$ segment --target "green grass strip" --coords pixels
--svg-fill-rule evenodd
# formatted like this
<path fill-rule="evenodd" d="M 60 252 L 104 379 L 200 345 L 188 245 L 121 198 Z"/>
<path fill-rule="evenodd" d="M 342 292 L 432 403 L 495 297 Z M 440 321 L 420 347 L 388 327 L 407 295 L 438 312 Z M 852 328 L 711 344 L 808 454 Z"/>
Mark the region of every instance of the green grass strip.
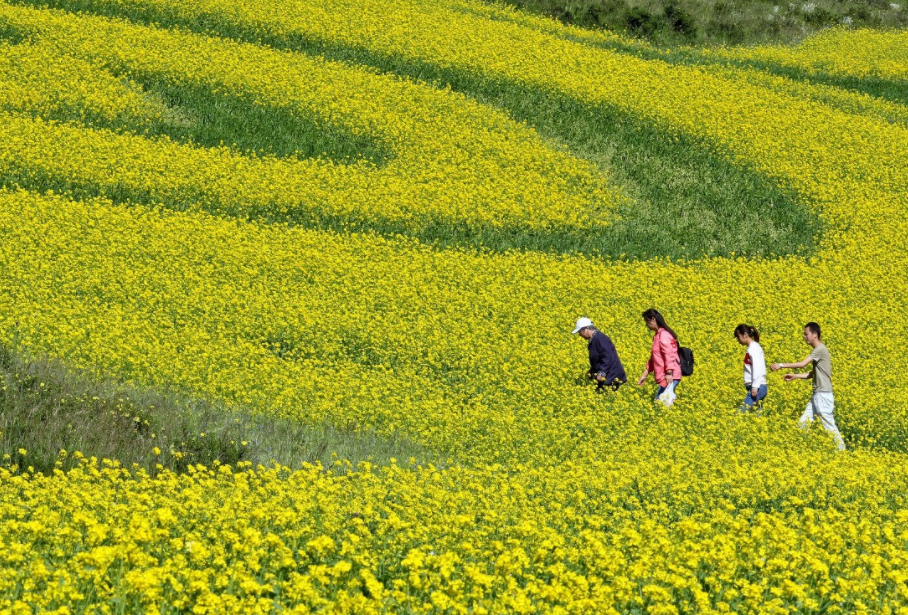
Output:
<path fill-rule="evenodd" d="M 154 123 L 148 132 L 149 136 L 165 135 L 176 141 L 208 147 L 226 145 L 248 154 L 299 158 L 322 158 L 344 163 L 365 159 L 379 167 L 392 157 L 392 153 L 367 136 L 351 134 L 338 127 L 317 122 L 312 118 L 300 116 L 275 107 L 255 105 L 241 98 L 213 92 L 206 88 L 187 84 L 177 85 L 157 79 L 132 76 L 147 92 L 160 97 L 167 106 L 184 117 L 186 121 Z"/>
<path fill-rule="evenodd" d="M 831 74 L 818 71 L 810 71 L 794 67 L 784 66 L 764 61 L 718 57 L 692 48 L 686 48 L 659 53 L 658 57 L 669 63 L 693 65 L 714 65 L 755 69 L 765 71 L 774 75 L 798 81 L 829 86 L 866 94 L 902 105 L 908 105 L 908 83 L 871 76 L 859 77 Z M 628 48 L 628 51 L 642 57 L 653 57 L 654 52 L 636 48 Z"/>

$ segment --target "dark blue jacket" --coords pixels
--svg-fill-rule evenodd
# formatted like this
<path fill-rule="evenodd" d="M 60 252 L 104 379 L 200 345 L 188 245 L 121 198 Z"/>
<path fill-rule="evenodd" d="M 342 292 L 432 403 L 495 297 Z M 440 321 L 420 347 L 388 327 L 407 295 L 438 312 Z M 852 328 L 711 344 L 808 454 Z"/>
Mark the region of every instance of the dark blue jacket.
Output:
<path fill-rule="evenodd" d="M 626 373 L 619 358 L 615 347 L 609 337 L 600 331 L 596 331 L 588 343 L 588 347 L 591 373 L 601 373 L 605 378 L 604 385 L 612 384 L 616 379 L 624 384 L 627 380 Z"/>

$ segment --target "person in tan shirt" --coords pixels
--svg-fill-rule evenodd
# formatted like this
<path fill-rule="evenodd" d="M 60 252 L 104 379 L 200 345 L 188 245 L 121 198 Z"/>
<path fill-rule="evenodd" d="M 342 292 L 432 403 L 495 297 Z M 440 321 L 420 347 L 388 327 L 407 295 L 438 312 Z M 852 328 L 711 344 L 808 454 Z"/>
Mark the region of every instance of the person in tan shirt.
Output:
<path fill-rule="evenodd" d="M 820 420 L 823 427 L 834 436 L 838 449 L 845 450 L 845 445 L 834 419 L 834 400 L 831 376 L 831 358 L 828 348 L 821 342 L 821 330 L 819 324 L 810 321 L 804 328 L 804 341 L 813 348 L 810 355 L 802 361 L 794 363 L 775 363 L 770 367 L 774 371 L 781 369 L 800 369 L 812 364 L 814 368 L 810 372 L 791 374 L 786 374 L 784 380 L 788 382 L 798 379 L 809 379 L 813 381 L 813 392 L 810 400 L 799 421 L 799 426 L 805 427 L 816 418 Z"/>

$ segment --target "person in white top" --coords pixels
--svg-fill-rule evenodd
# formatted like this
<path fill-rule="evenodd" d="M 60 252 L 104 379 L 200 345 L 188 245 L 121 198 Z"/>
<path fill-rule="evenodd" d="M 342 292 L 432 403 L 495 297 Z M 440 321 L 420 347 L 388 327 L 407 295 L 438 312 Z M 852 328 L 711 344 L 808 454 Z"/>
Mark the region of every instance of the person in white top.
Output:
<path fill-rule="evenodd" d="M 745 412 L 751 410 L 767 396 L 767 373 L 764 352 L 759 342 L 760 336 L 756 328 L 747 324 L 739 324 L 734 331 L 735 337 L 740 344 L 748 348 L 744 358 L 744 383 L 747 393 L 740 411 Z"/>

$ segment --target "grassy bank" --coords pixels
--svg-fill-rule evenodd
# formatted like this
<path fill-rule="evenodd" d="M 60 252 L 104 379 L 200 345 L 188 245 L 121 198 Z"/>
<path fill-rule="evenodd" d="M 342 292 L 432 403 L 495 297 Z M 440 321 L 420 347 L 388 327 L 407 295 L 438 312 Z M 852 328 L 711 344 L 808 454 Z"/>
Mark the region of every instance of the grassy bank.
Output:
<path fill-rule="evenodd" d="M 116 460 L 126 467 L 139 466 L 154 475 L 161 467 L 182 472 L 191 464 L 233 464 L 244 461 L 267 466 L 275 462 L 297 468 L 304 462 L 317 463 L 342 472 L 364 460 L 381 466 L 393 459 L 425 461 L 430 458 L 429 451 L 402 437 L 385 437 L 357 430 L 357 425 L 305 425 L 286 419 L 253 415 L 243 409 L 227 407 L 178 392 L 143 388 L 94 378 L 54 360 L 30 357 L 0 346 L 0 463 L 48 473 L 56 467 L 66 469 L 78 463 L 77 451 L 85 456 Z"/>
<path fill-rule="evenodd" d="M 814 0 L 807 2 L 784 2 L 774 0 L 506 0 L 508 4 L 524 10 L 553 17 L 565 23 L 588 28 L 602 28 L 646 39 L 658 44 L 748 44 L 772 42 L 783 43 L 795 42 L 823 28 L 843 24 L 859 27 L 890 28 L 908 28 L 908 4 L 886 0 Z"/>

